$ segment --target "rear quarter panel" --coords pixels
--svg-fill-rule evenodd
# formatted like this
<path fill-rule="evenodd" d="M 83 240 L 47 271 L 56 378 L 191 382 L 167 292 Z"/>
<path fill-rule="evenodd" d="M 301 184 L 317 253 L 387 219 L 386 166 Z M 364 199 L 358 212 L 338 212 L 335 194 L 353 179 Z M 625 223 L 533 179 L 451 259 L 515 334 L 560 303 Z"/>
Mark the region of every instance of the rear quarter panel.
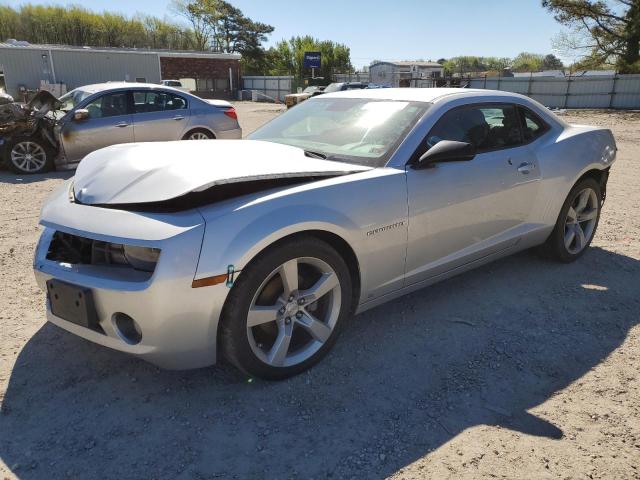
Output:
<path fill-rule="evenodd" d="M 199 128 L 203 128 L 212 131 L 217 137 L 219 133 L 240 128 L 238 122 L 234 119 L 224 114 L 224 108 L 219 108 L 213 105 L 197 100 L 192 100 L 190 107 L 189 128 L 186 130 L 191 130 Z"/>
<path fill-rule="evenodd" d="M 550 225 L 554 225 L 564 202 L 570 191 L 581 176 L 590 170 L 603 170 L 609 168 L 615 160 L 616 145 L 611 131 L 607 129 L 589 126 L 569 125 L 558 133 L 552 132 L 548 135 L 543 136 L 534 146 L 543 180 L 537 201 L 537 207 L 534 214 L 534 220 Z"/>

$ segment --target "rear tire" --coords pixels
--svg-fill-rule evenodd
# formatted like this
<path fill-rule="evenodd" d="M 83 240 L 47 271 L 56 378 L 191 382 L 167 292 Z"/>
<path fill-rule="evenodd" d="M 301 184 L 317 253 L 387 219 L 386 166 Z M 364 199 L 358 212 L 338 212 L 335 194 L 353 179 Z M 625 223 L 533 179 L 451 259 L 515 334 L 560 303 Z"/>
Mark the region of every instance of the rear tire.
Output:
<path fill-rule="evenodd" d="M 601 191 L 599 183 L 591 178 L 585 178 L 577 183 L 572 189 L 564 203 L 554 229 L 547 240 L 539 249 L 542 254 L 564 263 L 570 263 L 582 256 L 589 246 L 595 235 L 600 216 L 602 201 Z"/>
<path fill-rule="evenodd" d="M 50 147 L 40 138 L 22 136 L 14 138 L 7 147 L 6 160 L 7 165 L 15 174 L 34 174 L 47 172 L 53 169 L 53 159 L 54 155 Z"/>
<path fill-rule="evenodd" d="M 210 132 L 204 129 L 196 129 L 198 130 L 193 130 L 187 133 L 183 138 L 183 140 L 206 140 L 215 139 L 214 135 Z"/>
<path fill-rule="evenodd" d="M 222 355 L 231 363 L 248 375 L 270 380 L 280 380 L 297 374 L 316 364 L 333 346 L 346 319 L 352 312 L 352 284 L 348 268 L 343 258 L 328 244 L 309 235 L 285 241 L 265 252 L 243 269 L 233 287 L 223 309 L 220 334 Z"/>

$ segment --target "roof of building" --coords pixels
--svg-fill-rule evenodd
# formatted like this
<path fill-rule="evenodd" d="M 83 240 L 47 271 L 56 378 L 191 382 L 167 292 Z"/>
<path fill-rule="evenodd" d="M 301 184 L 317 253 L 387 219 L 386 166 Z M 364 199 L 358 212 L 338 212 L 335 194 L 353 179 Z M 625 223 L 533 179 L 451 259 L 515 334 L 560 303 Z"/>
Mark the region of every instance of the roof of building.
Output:
<path fill-rule="evenodd" d="M 381 62 L 376 62 L 371 65 L 372 66 L 380 64 L 388 64 L 401 67 L 404 66 L 411 67 L 409 66 L 428 67 L 438 67 L 442 68 L 443 66 L 437 62 L 425 61 L 379 61 Z"/>
<path fill-rule="evenodd" d="M 43 50 L 78 51 L 121 53 L 157 54 L 161 57 L 182 57 L 199 58 L 222 59 L 240 59 L 242 55 L 234 53 L 208 52 L 203 51 L 181 50 L 156 49 L 146 48 L 132 48 L 89 46 L 81 46 L 50 44 L 34 44 L 24 41 L 18 41 L 11 39 L 6 42 L 0 43 L 0 48 L 22 49 Z"/>

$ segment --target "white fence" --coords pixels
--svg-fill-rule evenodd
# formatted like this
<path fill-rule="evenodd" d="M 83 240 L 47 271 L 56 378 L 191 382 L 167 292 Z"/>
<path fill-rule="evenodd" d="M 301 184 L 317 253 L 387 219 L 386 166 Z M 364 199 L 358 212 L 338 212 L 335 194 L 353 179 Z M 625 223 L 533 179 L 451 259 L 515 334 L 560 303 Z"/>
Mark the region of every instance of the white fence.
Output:
<path fill-rule="evenodd" d="M 242 99 L 256 100 L 261 101 L 267 101 L 284 102 L 284 97 L 288 94 L 292 92 L 292 88 L 293 76 L 243 76 L 242 79 L 243 86 Z"/>
<path fill-rule="evenodd" d="M 551 108 L 605 108 L 628 109 L 640 109 L 640 74 L 630 74 L 628 75 L 602 76 L 532 77 L 493 77 L 471 78 L 468 82 L 469 88 L 475 88 L 501 90 L 524 94 Z"/>

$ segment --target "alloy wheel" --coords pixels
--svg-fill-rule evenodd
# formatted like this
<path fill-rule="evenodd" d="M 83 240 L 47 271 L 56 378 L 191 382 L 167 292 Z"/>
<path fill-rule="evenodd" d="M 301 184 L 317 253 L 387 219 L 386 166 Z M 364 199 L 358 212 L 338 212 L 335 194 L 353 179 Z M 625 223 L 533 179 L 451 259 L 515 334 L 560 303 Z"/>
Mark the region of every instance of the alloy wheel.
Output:
<path fill-rule="evenodd" d="M 594 233 L 599 210 L 600 206 L 596 192 L 591 188 L 586 188 L 578 193 L 573 200 L 567 214 L 564 231 L 564 243 L 568 252 L 573 255 L 580 253 L 589 243 Z"/>
<path fill-rule="evenodd" d="M 206 133 L 202 132 L 195 132 L 190 135 L 189 134 L 188 140 L 209 140 L 210 138 Z"/>
<path fill-rule="evenodd" d="M 16 168 L 26 173 L 38 172 L 44 168 L 47 159 L 45 150 L 37 143 L 29 141 L 21 141 L 14 145 L 10 153 L 11 161 Z"/>
<path fill-rule="evenodd" d="M 304 257 L 290 260 L 281 265 L 268 276 L 258 289 L 251 303 L 247 318 L 247 337 L 253 353 L 263 362 L 273 367 L 287 367 L 299 364 L 313 356 L 328 340 L 337 324 L 341 307 L 341 288 L 338 276 L 331 266 L 318 258 Z"/>

